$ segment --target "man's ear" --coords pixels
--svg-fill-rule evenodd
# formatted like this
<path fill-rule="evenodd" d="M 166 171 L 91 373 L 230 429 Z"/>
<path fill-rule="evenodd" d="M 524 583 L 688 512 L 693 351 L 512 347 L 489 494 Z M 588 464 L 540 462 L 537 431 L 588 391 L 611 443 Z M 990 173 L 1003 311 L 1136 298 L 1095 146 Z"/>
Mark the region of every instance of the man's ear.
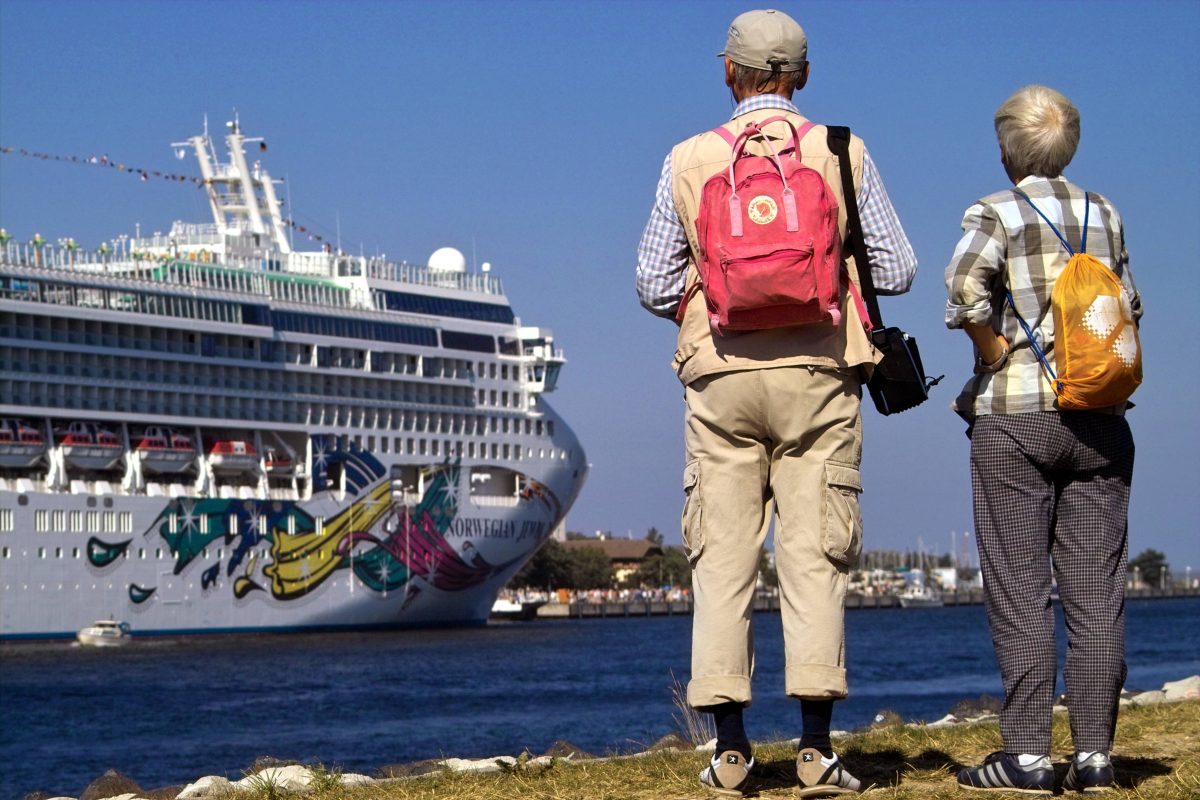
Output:
<path fill-rule="evenodd" d="M 806 61 L 795 84 L 795 91 L 799 91 L 804 88 L 809 78 L 810 62 Z"/>
<path fill-rule="evenodd" d="M 725 84 L 726 86 L 731 88 L 733 87 L 734 73 L 734 62 L 732 62 L 730 58 L 724 56 Z"/>

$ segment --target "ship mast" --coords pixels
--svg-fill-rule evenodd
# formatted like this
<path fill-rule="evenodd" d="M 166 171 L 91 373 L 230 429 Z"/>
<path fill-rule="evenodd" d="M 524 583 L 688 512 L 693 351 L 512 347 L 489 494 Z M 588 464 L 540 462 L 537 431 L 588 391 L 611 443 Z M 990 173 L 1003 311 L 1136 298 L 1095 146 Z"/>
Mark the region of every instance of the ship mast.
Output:
<path fill-rule="evenodd" d="M 229 133 L 226 137 L 229 154 L 229 163 L 221 163 L 213 152 L 207 134 L 193 137 L 183 143 L 174 143 L 173 147 L 191 146 L 199 163 L 215 224 L 224 237 L 237 237 L 247 233 L 266 238 L 267 247 L 283 253 L 291 253 L 278 200 L 272 180 L 266 170 L 256 161 L 252 170 L 248 165 L 244 151 L 245 143 L 260 143 L 260 148 L 265 149 L 262 138 L 244 137 L 236 113 L 234 120 L 226 123 Z"/>

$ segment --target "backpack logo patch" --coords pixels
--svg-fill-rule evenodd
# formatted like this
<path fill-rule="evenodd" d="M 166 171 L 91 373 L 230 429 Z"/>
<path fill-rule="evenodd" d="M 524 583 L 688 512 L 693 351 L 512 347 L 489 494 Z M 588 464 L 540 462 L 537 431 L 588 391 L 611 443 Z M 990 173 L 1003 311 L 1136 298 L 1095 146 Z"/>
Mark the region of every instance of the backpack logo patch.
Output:
<path fill-rule="evenodd" d="M 766 195 L 759 195 L 750 201 L 748 209 L 748 216 L 751 221 L 760 225 L 764 225 L 768 224 L 776 219 L 778 212 L 778 207 L 774 199 Z"/>

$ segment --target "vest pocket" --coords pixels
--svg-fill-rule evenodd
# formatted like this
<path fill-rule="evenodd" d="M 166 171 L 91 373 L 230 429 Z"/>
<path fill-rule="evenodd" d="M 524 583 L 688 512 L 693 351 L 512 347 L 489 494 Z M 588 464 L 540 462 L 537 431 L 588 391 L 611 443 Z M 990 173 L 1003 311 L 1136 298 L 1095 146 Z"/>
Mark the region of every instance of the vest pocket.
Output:
<path fill-rule="evenodd" d="M 701 554 L 704 543 L 702 529 L 702 507 L 700 493 L 700 460 L 696 459 L 687 463 L 684 470 L 683 483 L 685 498 L 681 521 L 682 537 L 689 563 L 694 565 Z"/>
<path fill-rule="evenodd" d="M 838 563 L 849 567 L 857 563 L 862 547 L 863 528 L 859 499 L 862 489 L 859 469 L 851 465 L 829 461 L 825 462 L 825 509 L 823 527 L 822 546 L 827 557 Z"/>

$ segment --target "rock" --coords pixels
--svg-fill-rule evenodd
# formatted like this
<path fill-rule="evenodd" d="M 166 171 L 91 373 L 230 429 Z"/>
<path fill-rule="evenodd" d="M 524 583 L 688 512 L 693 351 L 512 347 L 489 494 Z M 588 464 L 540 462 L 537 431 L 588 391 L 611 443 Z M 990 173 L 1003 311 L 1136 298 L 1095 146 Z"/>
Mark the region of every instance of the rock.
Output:
<path fill-rule="evenodd" d="M 1163 687 L 1166 702 L 1178 702 L 1183 700 L 1200 698 L 1200 674 L 1177 681 L 1165 683 Z"/>
<path fill-rule="evenodd" d="M 933 722 L 928 723 L 925 727 L 935 729 L 950 727 L 959 724 L 958 718 L 953 714 L 947 714 L 942 718 Z"/>
<path fill-rule="evenodd" d="M 1132 698 L 1131 703 L 1136 706 L 1143 706 L 1156 705 L 1165 701 L 1165 692 L 1161 691 L 1149 691 L 1137 695 Z"/>
<path fill-rule="evenodd" d="M 396 764 L 380 767 L 376 774 L 379 779 L 414 777 L 436 773 L 444 768 L 439 760 L 430 759 L 420 761 L 407 764 Z"/>
<path fill-rule="evenodd" d="M 34 791 L 26 793 L 21 800 L 55 800 L 49 793 L 42 791 Z"/>
<path fill-rule="evenodd" d="M 228 791 L 232 785 L 230 781 L 224 777 L 218 776 L 205 776 L 184 787 L 177 796 L 178 800 L 190 800 L 207 797 L 211 794 Z"/>
<path fill-rule="evenodd" d="M 454 758 L 442 760 L 440 763 L 454 772 L 461 772 L 481 774 L 495 773 L 516 765 L 517 759 L 511 756 L 500 756 L 495 758 L 478 760 Z"/>
<path fill-rule="evenodd" d="M 661 738 L 646 749 L 646 752 L 673 751 L 691 751 L 693 747 L 691 743 L 675 731 Z"/>
<path fill-rule="evenodd" d="M 715 752 L 717 739 L 715 737 L 705 743 L 697 746 L 694 748 L 698 752 Z"/>
<path fill-rule="evenodd" d="M 143 795 L 146 800 L 175 800 L 183 789 L 184 785 L 173 785 L 149 791 L 143 790 Z"/>
<path fill-rule="evenodd" d="M 131 792 L 118 795 L 110 798 L 106 798 L 105 800 L 140 800 L 141 796 L 140 792 Z"/>
<path fill-rule="evenodd" d="M 118 797 L 122 795 L 140 795 L 141 787 L 133 780 L 127 776 L 113 769 L 109 769 L 100 777 L 90 783 L 80 795 L 79 800 L 104 800 Z"/>
<path fill-rule="evenodd" d="M 269 755 L 260 755 L 245 769 L 245 774 L 250 775 L 262 772 L 263 770 L 274 767 L 283 767 L 296 765 L 300 762 L 293 760 L 280 759 Z"/>
<path fill-rule="evenodd" d="M 590 759 L 595 757 L 595 756 L 581 748 L 565 740 L 556 740 L 542 755 L 549 758 L 554 758 L 578 760 Z"/>
<path fill-rule="evenodd" d="M 307 788 L 313 780 L 313 773 L 307 767 L 297 764 L 292 764 L 285 766 L 276 766 L 265 768 L 234 783 L 235 787 L 246 789 L 262 789 L 272 787 L 290 790 L 299 790 Z"/>
<path fill-rule="evenodd" d="M 984 694 L 975 699 L 965 699 L 958 702 L 949 712 L 958 718 L 964 720 L 998 714 L 1003 706 L 1002 700 L 992 695 Z"/>
<path fill-rule="evenodd" d="M 353 786 L 362 785 L 375 782 L 373 778 L 365 775 L 354 773 L 344 773 L 339 776 L 342 786 Z"/>

